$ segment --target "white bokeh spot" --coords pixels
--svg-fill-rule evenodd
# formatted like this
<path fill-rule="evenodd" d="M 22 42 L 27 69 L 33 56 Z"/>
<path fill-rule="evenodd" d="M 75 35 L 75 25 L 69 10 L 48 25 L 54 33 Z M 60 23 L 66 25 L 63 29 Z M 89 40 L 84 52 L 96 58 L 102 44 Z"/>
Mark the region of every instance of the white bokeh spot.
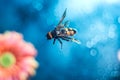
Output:
<path fill-rule="evenodd" d="M 120 62 L 120 49 L 117 54 L 117 57 Z"/>

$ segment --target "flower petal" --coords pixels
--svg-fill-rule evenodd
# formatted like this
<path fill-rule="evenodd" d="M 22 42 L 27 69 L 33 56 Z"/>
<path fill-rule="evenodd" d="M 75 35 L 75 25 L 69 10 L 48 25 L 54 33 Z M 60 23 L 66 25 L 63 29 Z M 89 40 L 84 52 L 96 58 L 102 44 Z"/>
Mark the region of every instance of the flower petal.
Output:
<path fill-rule="evenodd" d="M 22 35 L 16 32 L 12 31 L 13 32 L 7 32 L 3 34 L 0 34 L 0 56 L 5 53 L 8 52 L 9 52 L 15 56 L 16 62 L 15 64 L 10 67 L 4 68 L 4 67 L 0 65 L 0 80 L 27 80 L 28 76 L 33 75 L 35 74 L 35 70 L 38 66 L 38 64 L 35 59 L 36 58 L 34 58 L 37 52 L 33 45 L 32 44 L 25 41 L 23 39 Z"/>

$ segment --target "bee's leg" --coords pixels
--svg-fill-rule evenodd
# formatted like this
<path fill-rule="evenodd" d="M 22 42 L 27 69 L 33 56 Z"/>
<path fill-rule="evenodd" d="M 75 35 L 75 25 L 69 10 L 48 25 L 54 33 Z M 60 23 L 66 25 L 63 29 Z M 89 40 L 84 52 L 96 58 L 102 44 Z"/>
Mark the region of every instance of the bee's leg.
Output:
<path fill-rule="evenodd" d="M 61 39 L 68 41 L 70 41 L 71 38 L 65 37 L 61 37 Z"/>
<path fill-rule="evenodd" d="M 55 44 L 56 38 L 54 38 L 53 44 Z"/>
<path fill-rule="evenodd" d="M 62 48 L 62 42 L 58 37 L 58 41 L 59 41 L 61 45 L 61 50 Z"/>
<path fill-rule="evenodd" d="M 64 38 L 60 38 L 66 41 L 69 41 L 69 39 Z"/>
<path fill-rule="evenodd" d="M 74 38 L 68 37 L 63 37 L 61 38 L 67 41 L 71 41 L 77 43 L 78 44 L 82 43 L 80 41 Z"/>

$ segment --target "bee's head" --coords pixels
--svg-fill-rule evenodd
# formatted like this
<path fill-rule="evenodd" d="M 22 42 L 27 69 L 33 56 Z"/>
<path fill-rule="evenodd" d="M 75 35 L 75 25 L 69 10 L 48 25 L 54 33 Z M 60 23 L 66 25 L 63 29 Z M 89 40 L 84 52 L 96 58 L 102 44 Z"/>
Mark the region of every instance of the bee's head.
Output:
<path fill-rule="evenodd" d="M 70 30 L 72 34 L 76 34 L 77 30 L 73 28 L 69 28 L 69 32 Z"/>
<path fill-rule="evenodd" d="M 75 29 L 73 29 L 74 34 L 76 34 L 77 30 Z"/>
<path fill-rule="evenodd" d="M 47 39 L 49 40 L 53 38 L 51 32 L 48 32 L 46 35 Z"/>

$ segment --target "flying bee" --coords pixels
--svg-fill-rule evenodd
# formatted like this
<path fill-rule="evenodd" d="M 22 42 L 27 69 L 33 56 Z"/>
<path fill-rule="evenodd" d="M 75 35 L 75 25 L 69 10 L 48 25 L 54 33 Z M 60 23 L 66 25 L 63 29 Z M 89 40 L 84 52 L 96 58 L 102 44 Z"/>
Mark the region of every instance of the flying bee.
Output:
<path fill-rule="evenodd" d="M 48 32 L 46 36 L 48 40 L 54 39 L 53 44 L 55 44 L 56 39 L 60 42 L 61 46 L 62 49 L 62 43 L 61 39 L 66 41 L 70 41 L 80 44 L 80 41 L 76 39 L 72 38 L 72 35 L 73 37 L 76 33 L 77 32 L 76 29 L 68 27 L 67 26 L 69 21 L 66 21 L 64 24 L 62 23 L 64 19 L 66 16 L 66 10 L 67 10 L 66 8 L 62 16 L 62 17 L 59 22 L 57 26 L 56 25 L 55 29 L 49 32 Z"/>

